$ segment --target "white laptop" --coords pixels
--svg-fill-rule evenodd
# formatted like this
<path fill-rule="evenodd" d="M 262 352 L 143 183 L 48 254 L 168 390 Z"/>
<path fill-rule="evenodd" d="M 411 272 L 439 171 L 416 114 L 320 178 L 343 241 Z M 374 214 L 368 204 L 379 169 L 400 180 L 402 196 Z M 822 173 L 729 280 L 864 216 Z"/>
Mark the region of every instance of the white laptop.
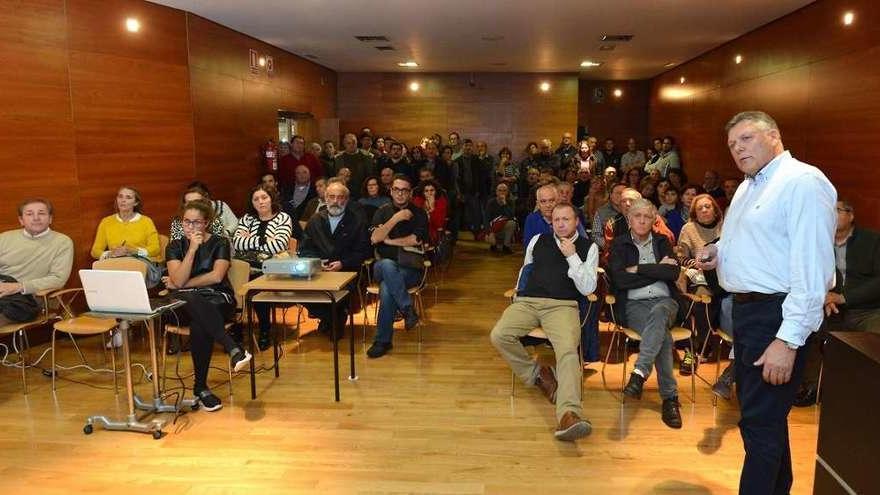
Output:
<path fill-rule="evenodd" d="M 143 275 L 139 272 L 133 271 L 81 269 L 79 274 L 88 306 L 92 311 L 114 313 L 152 314 L 168 306 L 173 305 L 174 301 L 165 299 L 150 301 Z"/>

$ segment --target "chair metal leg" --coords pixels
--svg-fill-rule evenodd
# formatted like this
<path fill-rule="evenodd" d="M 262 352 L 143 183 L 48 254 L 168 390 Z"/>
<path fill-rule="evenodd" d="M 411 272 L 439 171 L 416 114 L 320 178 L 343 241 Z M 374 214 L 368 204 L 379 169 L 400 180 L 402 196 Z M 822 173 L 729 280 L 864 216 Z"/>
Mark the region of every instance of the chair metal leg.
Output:
<path fill-rule="evenodd" d="M 19 356 L 21 365 L 24 394 L 27 395 L 29 391 L 28 387 L 26 374 L 28 358 L 27 348 L 29 344 L 27 340 L 26 332 L 20 329 L 19 333 L 20 341 Z"/>
<path fill-rule="evenodd" d="M 51 365 L 50 372 L 51 370 L 52 391 L 55 392 L 56 390 L 56 372 L 57 374 L 56 365 L 56 331 L 54 327 L 51 331 L 51 342 L 50 346 L 51 350 Z"/>
<path fill-rule="evenodd" d="M 77 353 L 80 359 L 83 364 L 87 364 L 86 360 L 78 345 L 76 340 L 73 334 L 67 333 L 68 337 L 70 338 Z"/>
<path fill-rule="evenodd" d="M 511 389 L 510 393 L 511 397 L 515 397 L 516 377 L 515 373 L 511 372 Z"/>
<path fill-rule="evenodd" d="M 609 343 L 608 351 L 606 353 L 605 359 L 601 368 L 601 373 L 604 378 L 605 369 L 609 360 L 617 337 L 617 333 L 616 329 L 612 329 L 612 335 L 611 339 Z"/>
<path fill-rule="evenodd" d="M 699 357 L 695 357 L 695 366 L 691 374 L 691 402 L 694 403 L 696 402 L 696 397 L 695 392 L 696 388 L 695 384 L 697 372 L 697 370 L 699 367 Z M 692 349 L 693 347 L 693 339 L 689 339 L 689 343 Z"/>
<path fill-rule="evenodd" d="M 629 338 L 624 336 L 621 340 L 623 345 L 622 354 L 623 354 L 622 363 L 622 368 L 621 395 L 621 403 L 625 403 L 625 395 L 622 390 L 625 388 L 626 384 L 628 353 L 628 348 Z"/>
<path fill-rule="evenodd" d="M 111 363 L 113 379 L 114 387 L 114 395 L 118 395 L 118 375 L 116 365 L 115 351 L 111 353 Z M 163 349 L 163 359 L 165 354 Z M 164 375 L 164 369 L 163 371 L 163 377 Z M 154 379 L 158 379 L 155 376 Z"/>

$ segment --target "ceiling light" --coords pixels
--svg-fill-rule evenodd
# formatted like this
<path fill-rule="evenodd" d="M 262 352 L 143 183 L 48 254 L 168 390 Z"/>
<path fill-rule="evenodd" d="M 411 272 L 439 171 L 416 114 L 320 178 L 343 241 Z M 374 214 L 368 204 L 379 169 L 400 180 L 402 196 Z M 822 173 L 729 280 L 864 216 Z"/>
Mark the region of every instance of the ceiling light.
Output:
<path fill-rule="evenodd" d="M 127 18 L 125 22 L 126 28 L 129 32 L 138 32 L 140 28 L 140 23 L 138 19 L 134 18 Z"/>
<path fill-rule="evenodd" d="M 412 68 L 420 66 L 415 62 L 413 61 L 408 61 L 406 62 L 399 62 L 397 65 L 400 67 L 408 67 Z"/>
<path fill-rule="evenodd" d="M 419 82 L 415 81 L 414 81 L 409 84 L 409 90 L 413 92 L 417 92 L 420 88 L 420 86 Z"/>
<path fill-rule="evenodd" d="M 587 60 L 580 63 L 580 66 L 586 68 L 593 67 L 597 67 L 603 64 L 600 62 L 596 62 Z"/>
<path fill-rule="evenodd" d="M 851 11 L 847 11 L 843 16 L 842 20 L 844 25 L 848 26 L 852 24 L 854 21 L 855 14 Z"/>
<path fill-rule="evenodd" d="M 676 65 L 675 62 L 670 62 L 668 63 L 667 63 L 663 66 L 666 68 L 672 67 Z"/>
<path fill-rule="evenodd" d="M 267 62 L 265 57 L 261 57 L 263 56 L 259 57 L 258 63 L 260 67 L 265 67 Z"/>
<path fill-rule="evenodd" d="M 686 79 L 683 75 L 679 80 L 680 84 L 684 84 L 686 81 Z"/>
<path fill-rule="evenodd" d="M 547 92 L 550 90 L 551 86 L 549 82 L 545 81 L 544 81 L 540 83 L 539 88 L 542 92 Z"/>
<path fill-rule="evenodd" d="M 743 60 L 743 59 L 742 55 L 737 54 L 734 60 L 736 64 L 740 64 Z"/>
<path fill-rule="evenodd" d="M 614 97 L 618 98 L 622 97 L 623 93 L 623 91 L 619 88 L 615 89 L 614 89 L 613 93 Z"/>

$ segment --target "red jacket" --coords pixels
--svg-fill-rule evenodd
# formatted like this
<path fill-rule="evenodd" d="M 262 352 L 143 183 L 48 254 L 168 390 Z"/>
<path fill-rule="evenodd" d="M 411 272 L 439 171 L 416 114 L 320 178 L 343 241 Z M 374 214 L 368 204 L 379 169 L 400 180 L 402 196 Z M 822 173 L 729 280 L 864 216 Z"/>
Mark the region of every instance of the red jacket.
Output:
<path fill-rule="evenodd" d="M 300 165 L 304 165 L 309 169 L 310 175 L 310 181 L 313 185 L 317 178 L 325 176 L 323 167 L 318 159 L 310 153 L 304 153 L 301 159 L 297 159 L 292 153 L 279 158 L 278 178 L 281 186 L 291 189 L 295 181 L 295 169 Z"/>

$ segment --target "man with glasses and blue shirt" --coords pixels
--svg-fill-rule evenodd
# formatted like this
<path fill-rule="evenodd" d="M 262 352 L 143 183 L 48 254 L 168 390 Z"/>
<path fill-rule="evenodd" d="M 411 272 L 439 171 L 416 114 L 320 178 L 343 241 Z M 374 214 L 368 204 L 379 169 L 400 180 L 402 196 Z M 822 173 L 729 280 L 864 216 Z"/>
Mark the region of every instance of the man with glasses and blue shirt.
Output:
<path fill-rule="evenodd" d="M 735 362 L 735 379 L 741 410 L 740 428 L 745 450 L 745 458 L 740 480 L 740 495 L 789 494 L 793 480 L 787 418 L 803 375 L 808 337 L 821 326 L 826 293 L 831 289 L 835 266 L 834 249 L 836 190 L 820 170 L 796 159 L 784 147 L 778 125 L 764 112 L 750 111 L 737 114 L 726 125 L 728 147 L 737 166 L 748 178 L 737 189 L 728 210 L 719 244 L 709 244 L 698 251 L 696 267 L 703 270 L 717 269 L 720 285 L 732 294 Z"/>
<path fill-rule="evenodd" d="M 377 358 L 386 354 L 392 347 L 394 317 L 399 310 L 403 315 L 406 330 L 412 329 L 419 321 L 419 316 L 414 309 L 412 299 L 407 289 L 416 286 L 420 281 L 423 268 L 401 260 L 417 258 L 403 248 L 420 247 L 428 238 L 428 217 L 424 211 L 411 203 L 412 191 L 411 178 L 402 174 L 396 174 L 392 182 L 391 193 L 392 202 L 382 206 L 376 211 L 372 222 L 373 228 L 370 239 L 376 251 L 377 260 L 374 264 L 374 279 L 379 285 L 379 296 L 380 302 L 377 321 L 377 329 L 373 344 L 367 351 L 368 358 Z"/>

